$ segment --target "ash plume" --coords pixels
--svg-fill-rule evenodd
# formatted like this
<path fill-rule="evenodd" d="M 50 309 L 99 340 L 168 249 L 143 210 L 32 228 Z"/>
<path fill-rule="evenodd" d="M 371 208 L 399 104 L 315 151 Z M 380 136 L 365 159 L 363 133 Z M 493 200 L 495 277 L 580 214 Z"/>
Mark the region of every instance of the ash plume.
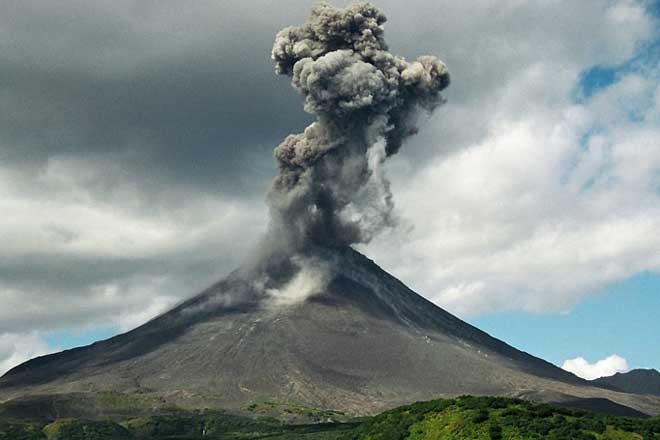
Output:
<path fill-rule="evenodd" d="M 306 24 L 284 28 L 277 34 L 272 53 L 276 73 L 292 77 L 292 86 L 305 97 L 304 110 L 316 115 L 316 120 L 301 133 L 289 135 L 275 150 L 279 173 L 272 185 L 268 198 L 272 218 L 271 233 L 295 251 L 302 251 L 314 246 L 338 247 L 367 242 L 380 230 L 393 224 L 393 204 L 390 186 L 383 169 L 385 159 L 399 151 L 405 139 L 416 132 L 415 116 L 421 110 L 430 112 L 444 101 L 439 93 L 450 84 L 446 66 L 434 56 L 422 56 L 411 62 L 389 52 L 383 36 L 386 17 L 371 3 L 359 3 L 342 10 L 322 2 L 313 8 Z"/>

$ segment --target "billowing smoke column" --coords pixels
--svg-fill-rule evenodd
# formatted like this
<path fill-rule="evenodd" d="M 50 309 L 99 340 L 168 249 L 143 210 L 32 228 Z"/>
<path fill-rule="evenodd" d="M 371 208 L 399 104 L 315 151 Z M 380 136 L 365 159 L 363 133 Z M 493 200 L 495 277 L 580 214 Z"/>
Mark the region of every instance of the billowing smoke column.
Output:
<path fill-rule="evenodd" d="M 337 247 L 368 241 L 381 229 L 392 224 L 392 195 L 382 167 L 387 157 L 397 153 L 406 137 L 416 133 L 415 116 L 419 110 L 431 111 L 443 101 L 440 92 L 449 85 L 449 76 L 446 66 L 434 56 L 422 56 L 412 63 L 388 52 L 383 36 L 383 28 L 386 18 L 376 7 L 368 3 L 361 3 L 342 10 L 323 3 L 314 7 L 307 22 L 302 26 L 285 28 L 277 34 L 272 53 L 277 73 L 292 76 L 292 86 L 305 96 L 305 110 L 318 118 L 301 133 L 288 136 L 275 150 L 279 171 L 268 196 L 273 222 L 273 232 L 296 250 L 303 250 L 312 246 Z"/>

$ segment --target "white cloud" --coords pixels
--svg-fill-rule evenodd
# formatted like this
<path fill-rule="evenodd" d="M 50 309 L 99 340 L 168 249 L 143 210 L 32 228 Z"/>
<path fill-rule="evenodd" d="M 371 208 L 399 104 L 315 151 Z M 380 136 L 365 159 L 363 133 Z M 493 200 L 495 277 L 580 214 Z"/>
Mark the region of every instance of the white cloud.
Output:
<path fill-rule="evenodd" d="M 588 380 L 592 380 L 597 378 L 611 376 L 619 372 L 627 372 L 629 368 L 626 358 L 614 354 L 604 359 L 598 361 L 592 364 L 583 358 L 579 357 L 567 360 L 563 363 L 562 368 L 567 371 L 571 372 L 580 377 Z"/>
<path fill-rule="evenodd" d="M 201 249 L 204 242 L 225 241 L 247 223 L 257 230 L 263 227 L 262 212 L 255 213 L 255 208 L 250 202 L 227 198 L 220 194 L 189 193 L 176 188 L 160 191 L 166 195 L 156 201 L 144 200 L 136 179 L 122 180 L 120 165 L 101 160 L 85 160 L 69 157 L 53 157 L 33 176 L 20 175 L 0 168 L 0 211 L 12 213 L 0 219 L 0 230 L 6 238 L 0 251 L 0 257 L 13 258 L 34 253 L 90 257 L 99 256 L 120 258 L 125 257 L 140 258 L 179 252 L 183 249 Z M 105 179 L 113 180 L 108 189 L 98 188 Z"/>
<path fill-rule="evenodd" d="M 393 186 L 397 206 L 409 227 L 399 229 L 366 247 L 366 251 L 387 269 L 438 304 L 462 316 L 507 310 L 564 311 L 605 285 L 643 271 L 660 271 L 660 237 L 655 233 L 660 227 L 660 144 L 660 107 L 658 103 L 660 81 L 655 64 L 642 66 L 630 72 L 622 72 L 617 82 L 584 102 L 576 103 L 572 98 L 580 73 L 595 63 L 623 61 L 648 36 L 652 18 L 645 15 L 639 4 L 622 0 L 589 17 L 586 26 L 597 26 L 598 40 L 564 31 L 572 19 L 545 30 L 543 42 L 531 26 L 524 25 L 531 34 L 522 40 L 535 42 L 534 51 L 520 51 L 490 90 L 477 87 L 482 102 L 473 102 L 474 110 L 464 110 L 465 102 L 449 103 L 420 137 L 441 150 L 453 149 L 442 144 L 444 138 L 465 146 L 461 151 L 427 162 L 418 173 L 408 157 L 399 157 L 391 168 L 396 179 Z M 473 52 L 463 50 L 468 64 L 472 58 L 497 64 L 488 50 Z M 450 47 L 459 51 L 461 39 Z M 589 50 L 598 47 L 608 56 Z"/>
<path fill-rule="evenodd" d="M 170 187 L 158 196 L 158 200 L 142 200 L 143 195 L 135 180 L 119 178 L 121 170 L 111 163 L 87 161 L 65 157 L 55 157 L 47 162 L 34 179 L 0 168 L 0 212 L 11 214 L 0 216 L 0 233 L 3 239 L 0 255 L 0 332 L 20 332 L 90 325 L 116 325 L 123 329 L 142 323 L 178 301 L 203 289 L 235 267 L 256 242 L 267 220 L 263 204 Z M 115 182 L 105 192 L 93 187 L 113 175 Z"/>
<path fill-rule="evenodd" d="M 49 353 L 53 351 L 36 333 L 32 332 L 31 333 L 17 334 L 6 333 L 0 334 L 0 376 L 13 367 L 31 358 Z"/>
<path fill-rule="evenodd" d="M 125 332 L 131 330 L 165 312 L 176 304 L 180 299 L 180 298 L 168 296 L 158 296 L 157 292 L 167 290 L 160 285 L 161 289 L 154 289 L 154 294 L 147 296 L 150 300 L 143 309 L 130 312 L 126 312 L 117 318 L 117 324 L 120 331 Z"/>

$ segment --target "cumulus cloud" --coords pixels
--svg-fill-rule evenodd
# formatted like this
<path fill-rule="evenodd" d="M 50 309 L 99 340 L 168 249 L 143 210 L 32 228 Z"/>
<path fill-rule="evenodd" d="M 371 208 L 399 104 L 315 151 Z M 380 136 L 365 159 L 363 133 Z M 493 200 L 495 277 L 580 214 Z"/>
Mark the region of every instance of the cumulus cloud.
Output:
<path fill-rule="evenodd" d="M 13 367 L 31 358 L 49 353 L 53 351 L 35 332 L 30 332 L 26 333 L 0 333 L 0 376 Z"/>
<path fill-rule="evenodd" d="M 265 227 L 265 207 L 247 201 L 209 194 L 195 193 L 173 188 L 159 200 L 141 200 L 144 195 L 133 179 L 119 180 L 104 193 L 94 187 L 106 174 L 115 172 L 111 164 L 67 158 L 53 158 L 34 176 L 0 170 L 0 210 L 11 214 L 0 218 L 4 244 L 0 251 L 0 332 L 40 330 L 90 324 L 101 325 L 117 325 L 125 329 L 154 316 L 165 308 L 206 287 L 240 263 L 241 255 L 256 243 L 256 237 Z M 232 240 L 246 229 L 255 235 L 238 241 Z M 232 252 L 227 252 L 226 245 L 232 242 Z"/>
<path fill-rule="evenodd" d="M 491 90 L 480 89 L 482 105 L 468 109 L 465 100 L 452 100 L 452 88 L 448 92 L 449 102 L 443 109 L 452 126 L 440 119 L 421 137 L 433 146 L 439 129 L 446 139 L 456 139 L 466 148 L 446 158 L 434 159 L 420 167 L 405 157 L 393 165 L 393 194 L 409 227 L 392 232 L 389 237 L 364 248 L 381 264 L 441 306 L 463 316 L 507 310 L 522 310 L 538 312 L 564 311 L 607 284 L 644 271 L 660 271 L 660 241 L 653 232 L 660 226 L 660 206 L 657 176 L 660 169 L 660 151 L 656 145 L 660 132 L 657 58 L 636 57 L 634 49 L 655 36 L 650 30 L 655 22 L 637 3 L 623 2 L 600 6 L 587 22 L 601 38 L 582 42 L 574 34 L 559 35 L 572 26 L 570 17 L 553 34 L 549 28 L 519 41 L 535 41 L 534 48 L 545 55 L 541 58 L 523 48 L 515 54 L 495 54 L 512 63 Z M 621 70 L 614 84 L 589 97 L 577 99 L 580 76 L 586 67 L 600 62 L 621 63 L 633 56 L 636 65 Z M 463 61 L 494 62 L 492 52 L 484 48 Z M 560 10 L 546 10 L 548 16 L 563 16 Z M 478 128 L 471 133 L 459 133 L 476 124 Z M 590 50 L 598 45 L 608 56 Z M 510 32 L 516 36 L 519 28 L 513 23 Z M 458 72 L 454 85 L 460 89 Z"/>
<path fill-rule="evenodd" d="M 174 1 L 151 5 L 131 0 L 85 4 L 76 0 L 65 0 L 56 6 L 30 0 L 12 3 L 0 18 L 0 32 L 5 37 L 0 54 L 0 178 L 0 334 L 22 335 L 63 328 L 111 325 L 123 329 L 135 326 L 216 281 L 237 266 L 265 228 L 267 215 L 262 198 L 275 168 L 269 151 L 292 127 L 302 127 L 309 119 L 300 111 L 296 97 L 277 84 L 268 55 L 274 33 L 293 17 L 278 5 L 263 1 L 258 7 L 267 14 L 243 14 L 244 2 L 197 1 L 184 7 Z M 17 363 L 25 358 L 3 350 L 0 362 Z M 34 338 L 17 340 L 26 347 L 39 345 Z M 281 112 L 274 112 L 263 102 L 276 102 Z"/>
<path fill-rule="evenodd" d="M 627 360 L 620 356 L 614 354 L 594 363 L 590 363 L 582 357 L 567 360 L 563 363 L 562 368 L 580 377 L 588 380 L 592 380 L 597 378 L 611 376 L 620 372 L 627 372 L 629 368 Z"/>

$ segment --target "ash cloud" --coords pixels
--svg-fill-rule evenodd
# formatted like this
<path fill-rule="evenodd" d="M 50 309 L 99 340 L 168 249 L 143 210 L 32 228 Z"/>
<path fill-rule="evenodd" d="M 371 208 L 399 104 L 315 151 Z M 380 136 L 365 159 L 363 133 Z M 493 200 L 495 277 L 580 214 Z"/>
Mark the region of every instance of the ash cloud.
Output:
<path fill-rule="evenodd" d="M 292 77 L 292 86 L 305 97 L 304 109 L 317 117 L 302 133 L 289 135 L 275 150 L 279 173 L 272 185 L 268 197 L 272 220 L 271 237 L 300 253 L 314 246 L 338 247 L 367 242 L 384 227 L 393 225 L 393 204 L 390 186 L 383 169 L 386 159 L 399 151 L 405 139 L 416 132 L 416 115 L 421 111 L 431 111 L 444 101 L 440 92 L 449 85 L 449 74 L 445 65 L 436 57 L 427 55 L 410 62 L 389 52 L 384 37 L 385 15 L 370 3 L 357 3 L 343 10 L 324 3 L 314 7 L 306 23 L 301 26 L 286 27 L 277 34 L 272 53 L 276 73 Z"/>

